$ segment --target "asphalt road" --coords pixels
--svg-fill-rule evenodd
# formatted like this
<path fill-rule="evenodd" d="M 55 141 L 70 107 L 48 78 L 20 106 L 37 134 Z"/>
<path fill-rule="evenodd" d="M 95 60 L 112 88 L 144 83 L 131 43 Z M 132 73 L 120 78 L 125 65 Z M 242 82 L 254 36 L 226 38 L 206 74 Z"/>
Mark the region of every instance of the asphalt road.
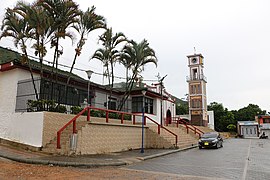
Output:
<path fill-rule="evenodd" d="M 200 150 L 197 148 L 173 154 L 150 160 L 138 163 L 125 167 L 125 169 L 132 170 L 136 170 L 142 172 L 142 173 L 147 172 L 155 174 L 162 174 L 175 175 L 178 177 L 186 177 L 192 179 L 231 179 L 254 180 L 270 180 L 270 139 L 229 139 L 224 141 L 224 147 L 217 149 L 204 149 Z"/>

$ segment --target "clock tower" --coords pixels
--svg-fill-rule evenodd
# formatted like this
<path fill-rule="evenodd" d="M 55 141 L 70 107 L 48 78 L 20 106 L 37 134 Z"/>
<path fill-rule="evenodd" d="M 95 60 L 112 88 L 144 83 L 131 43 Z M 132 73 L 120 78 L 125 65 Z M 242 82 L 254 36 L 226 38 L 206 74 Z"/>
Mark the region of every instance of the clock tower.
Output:
<path fill-rule="evenodd" d="M 207 107 L 206 86 L 207 81 L 203 71 L 204 65 L 204 57 L 200 54 L 196 54 L 188 56 L 187 55 L 188 61 L 188 65 L 190 74 L 187 78 L 189 93 L 188 100 L 189 98 L 188 104 L 189 102 L 189 113 L 191 121 L 191 124 L 201 126 L 207 126 L 208 124 Z"/>

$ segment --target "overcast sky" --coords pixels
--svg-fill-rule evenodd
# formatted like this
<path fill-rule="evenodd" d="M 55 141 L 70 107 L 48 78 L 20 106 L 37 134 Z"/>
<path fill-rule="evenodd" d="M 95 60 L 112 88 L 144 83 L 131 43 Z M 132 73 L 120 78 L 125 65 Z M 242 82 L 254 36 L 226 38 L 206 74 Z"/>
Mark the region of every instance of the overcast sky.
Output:
<path fill-rule="evenodd" d="M 143 74 L 144 79 L 156 80 L 158 72 L 161 76 L 168 75 L 164 81 L 167 91 L 179 98 L 183 98 L 187 92 L 188 86 L 186 81 L 186 77 L 189 73 L 187 57 L 185 56 L 194 54 L 194 46 L 197 53 L 201 53 L 204 57 L 204 72 L 208 82 L 207 87 L 208 104 L 215 101 L 221 103 L 230 110 L 237 110 L 251 103 L 257 104 L 264 110 L 270 111 L 270 90 L 270 21 L 269 0 L 197 0 L 169 0 L 165 1 L 147 0 L 138 0 L 134 1 L 120 0 L 109 1 L 107 0 L 92 0 L 88 1 L 78 0 L 74 0 L 79 4 L 81 9 L 85 10 L 93 5 L 96 6 L 96 13 L 103 15 L 106 19 L 109 27 L 112 27 L 114 32 L 122 32 L 130 39 L 140 42 L 145 38 L 149 41 L 150 45 L 156 52 L 158 60 L 158 66 L 157 68 L 152 64 L 147 65 Z M 103 72 L 102 64 L 96 60 L 89 63 L 89 58 L 97 48 L 96 43 L 99 35 L 103 32 L 99 30 L 90 35 L 81 55 L 76 65 L 77 68 L 85 69 L 91 69 L 96 72 Z M 59 63 L 71 65 L 71 63 L 74 51 L 69 40 Z M 0 14 L 2 21 L 5 8 L 14 6 L 15 0 L 1 1 Z M 0 46 L 14 48 L 12 41 L 5 39 L 0 41 Z M 91 80 L 100 84 L 104 83 L 102 76 L 94 74 Z M 123 69 L 116 65 L 117 71 L 116 76 L 125 76 Z M 85 78 L 86 74 L 81 71 L 73 71 Z"/>

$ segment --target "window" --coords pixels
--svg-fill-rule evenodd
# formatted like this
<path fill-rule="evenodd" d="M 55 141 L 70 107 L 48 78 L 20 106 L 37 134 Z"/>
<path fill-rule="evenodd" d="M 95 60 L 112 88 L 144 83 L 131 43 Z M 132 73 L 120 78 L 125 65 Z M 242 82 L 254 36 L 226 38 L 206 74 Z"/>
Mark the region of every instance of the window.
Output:
<path fill-rule="evenodd" d="M 116 102 L 114 101 L 109 101 L 108 104 L 108 109 L 112 110 L 116 110 Z"/>
<path fill-rule="evenodd" d="M 143 97 L 133 97 L 132 100 L 132 112 L 142 112 L 142 109 Z"/>
<path fill-rule="evenodd" d="M 142 107 L 143 102 L 143 98 L 142 96 L 140 97 L 133 97 L 132 100 L 132 112 L 142 112 L 143 105 Z M 146 113 L 153 114 L 153 99 L 152 99 L 145 97 L 144 102 L 145 100 L 144 104 L 145 102 L 144 107 L 144 112 Z"/>
<path fill-rule="evenodd" d="M 145 113 L 153 114 L 153 99 L 147 98 L 145 98 Z"/>
<path fill-rule="evenodd" d="M 201 94 L 202 93 L 201 86 L 200 84 L 194 84 L 196 85 L 191 85 L 190 88 L 190 93 L 193 94 Z"/>
<path fill-rule="evenodd" d="M 201 99 L 192 99 L 191 102 L 191 107 L 194 108 L 201 108 Z"/>
<path fill-rule="evenodd" d="M 250 134 L 252 134 L 252 129 L 250 129 Z"/>
<path fill-rule="evenodd" d="M 198 74 L 197 69 L 193 69 L 193 80 L 199 79 L 198 78 Z"/>
<path fill-rule="evenodd" d="M 107 98 L 109 99 L 108 104 L 108 109 L 112 110 L 116 110 L 116 104 L 117 98 L 111 97 Z"/>

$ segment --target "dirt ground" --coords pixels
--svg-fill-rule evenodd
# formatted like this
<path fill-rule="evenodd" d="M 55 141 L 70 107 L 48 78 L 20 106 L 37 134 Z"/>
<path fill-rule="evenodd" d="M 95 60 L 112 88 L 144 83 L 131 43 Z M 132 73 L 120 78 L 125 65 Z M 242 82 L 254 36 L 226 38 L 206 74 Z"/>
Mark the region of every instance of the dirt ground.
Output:
<path fill-rule="evenodd" d="M 125 169 L 125 167 L 113 167 L 91 168 L 85 168 L 65 167 L 61 167 L 45 165 L 35 165 L 15 162 L 0 157 L 0 180 L 11 179 L 17 180 L 17 179 L 21 180 L 28 179 L 32 180 L 33 179 L 46 179 L 59 180 L 63 179 L 67 180 L 76 179 L 110 179 L 115 180 L 115 179 L 119 180 L 134 179 L 165 179 L 193 179 L 186 177 L 184 178 L 176 175 L 170 174 L 158 173 L 141 171 L 131 170 Z"/>

